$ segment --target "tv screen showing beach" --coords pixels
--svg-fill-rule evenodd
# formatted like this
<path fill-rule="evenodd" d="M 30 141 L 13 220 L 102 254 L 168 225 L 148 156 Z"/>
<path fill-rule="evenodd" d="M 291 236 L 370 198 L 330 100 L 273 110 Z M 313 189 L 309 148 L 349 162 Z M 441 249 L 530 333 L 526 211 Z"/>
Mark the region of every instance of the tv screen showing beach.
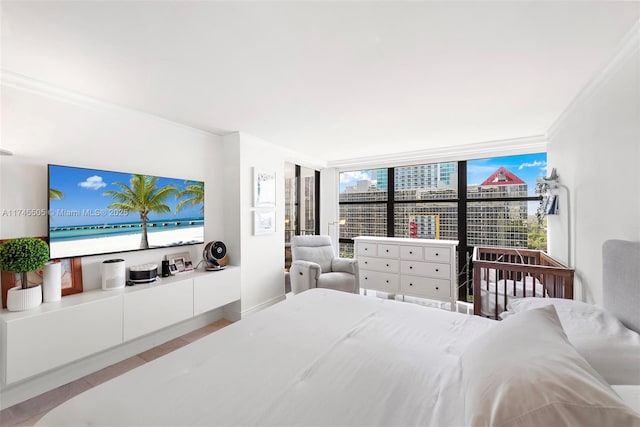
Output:
<path fill-rule="evenodd" d="M 204 243 L 204 182 L 55 165 L 48 165 L 49 189 L 49 241 L 51 258 L 62 258 Z"/>

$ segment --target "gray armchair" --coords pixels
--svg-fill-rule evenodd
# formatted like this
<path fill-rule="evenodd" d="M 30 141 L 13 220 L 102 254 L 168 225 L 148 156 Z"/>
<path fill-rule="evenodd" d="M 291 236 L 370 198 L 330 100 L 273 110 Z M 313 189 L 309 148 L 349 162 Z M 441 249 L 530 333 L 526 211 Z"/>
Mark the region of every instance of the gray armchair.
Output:
<path fill-rule="evenodd" d="M 326 288 L 359 294 L 358 267 L 357 260 L 335 257 L 330 237 L 323 234 L 323 236 L 293 236 L 291 241 L 292 263 L 290 269 L 290 277 L 292 293 L 296 294 L 311 288 Z"/>

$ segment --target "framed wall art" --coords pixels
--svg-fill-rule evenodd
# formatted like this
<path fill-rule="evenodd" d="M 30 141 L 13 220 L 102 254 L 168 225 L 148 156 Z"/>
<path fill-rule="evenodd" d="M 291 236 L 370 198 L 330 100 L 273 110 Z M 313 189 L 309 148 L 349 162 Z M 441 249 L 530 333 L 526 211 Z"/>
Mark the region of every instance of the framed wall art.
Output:
<path fill-rule="evenodd" d="M 276 229 L 276 215 L 275 210 L 255 210 L 254 213 L 254 235 L 264 235 L 271 234 L 275 233 Z"/>
<path fill-rule="evenodd" d="M 253 184 L 254 190 L 254 208 L 275 208 L 276 204 L 276 175 L 275 171 L 266 170 L 257 168 L 254 168 Z"/>

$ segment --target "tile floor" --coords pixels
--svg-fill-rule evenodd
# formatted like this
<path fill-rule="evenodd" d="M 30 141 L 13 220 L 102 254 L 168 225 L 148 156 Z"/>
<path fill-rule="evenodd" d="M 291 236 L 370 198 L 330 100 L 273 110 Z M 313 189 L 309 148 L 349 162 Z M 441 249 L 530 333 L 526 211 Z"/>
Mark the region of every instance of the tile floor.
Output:
<path fill-rule="evenodd" d="M 46 413 L 50 410 L 78 394 L 141 365 L 162 356 L 224 327 L 232 322 L 222 319 L 213 323 L 129 358 L 72 382 L 0 411 L 0 426 L 5 427 L 32 426 Z"/>

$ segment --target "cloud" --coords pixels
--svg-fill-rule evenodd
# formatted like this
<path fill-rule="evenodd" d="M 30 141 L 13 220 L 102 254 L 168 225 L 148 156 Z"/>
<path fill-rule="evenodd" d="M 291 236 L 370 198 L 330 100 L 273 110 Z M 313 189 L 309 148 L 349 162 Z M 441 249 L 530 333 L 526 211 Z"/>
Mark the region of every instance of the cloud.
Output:
<path fill-rule="evenodd" d="M 78 187 L 79 186 L 86 189 L 97 190 L 101 188 L 106 187 L 107 185 L 100 176 L 94 175 L 95 176 L 88 177 L 85 181 L 78 183 Z"/>
<path fill-rule="evenodd" d="M 340 183 L 352 183 L 356 182 L 360 180 L 371 180 L 371 177 L 369 171 L 355 171 L 351 172 L 345 172 L 340 174 Z"/>
<path fill-rule="evenodd" d="M 535 161 L 527 163 L 523 163 L 519 165 L 518 170 L 522 170 L 522 169 L 530 167 L 534 167 L 544 169 L 546 169 L 546 162 L 544 161 Z"/>

